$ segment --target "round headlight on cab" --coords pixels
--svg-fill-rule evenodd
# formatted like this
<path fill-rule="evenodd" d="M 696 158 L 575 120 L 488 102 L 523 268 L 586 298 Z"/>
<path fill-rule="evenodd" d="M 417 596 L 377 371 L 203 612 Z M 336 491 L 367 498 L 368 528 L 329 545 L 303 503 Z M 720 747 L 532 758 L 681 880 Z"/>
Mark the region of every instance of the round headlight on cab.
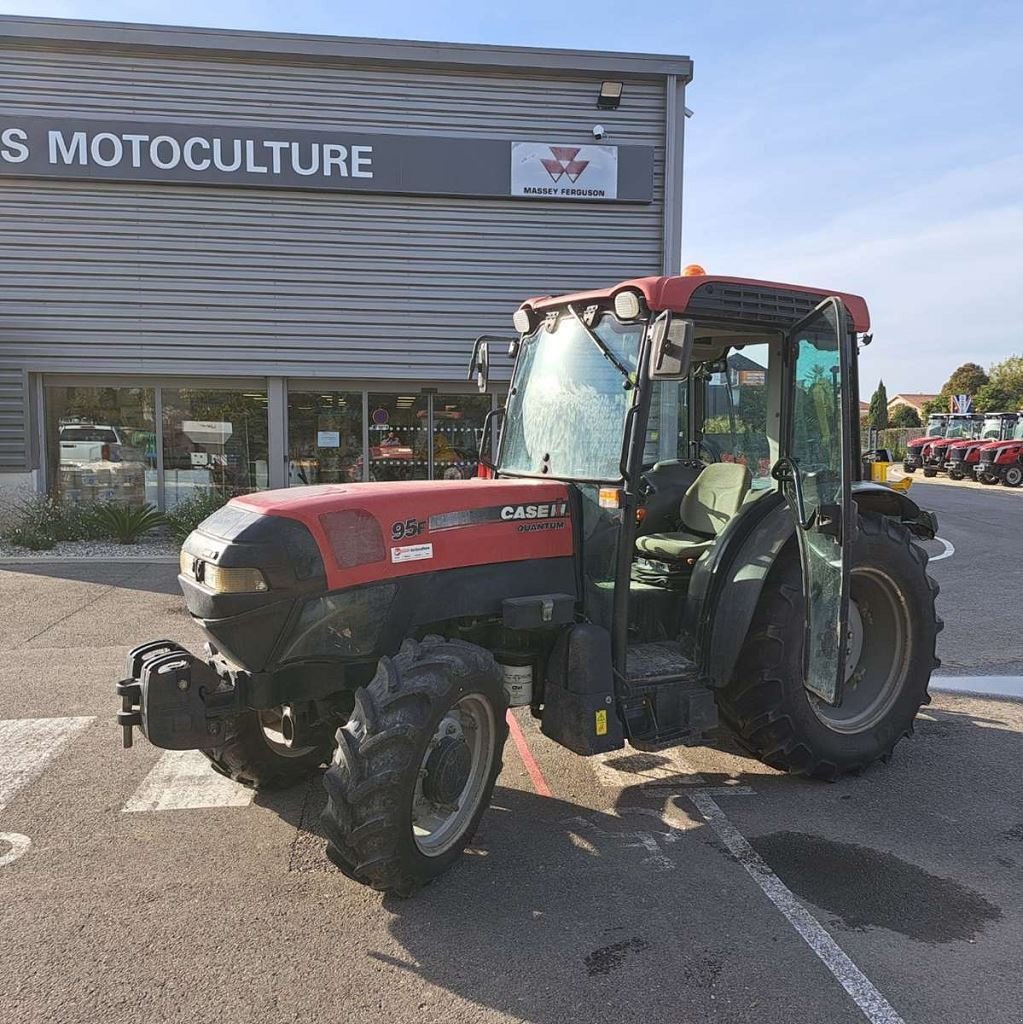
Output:
<path fill-rule="evenodd" d="M 615 314 L 619 320 L 632 320 L 637 318 L 641 311 L 641 299 L 639 293 L 629 290 L 625 290 L 616 294 L 614 298 L 614 308 Z"/>
<path fill-rule="evenodd" d="M 532 325 L 532 318 L 528 309 L 524 308 L 518 308 L 513 315 L 513 326 L 517 333 L 524 335 L 531 333 Z"/>

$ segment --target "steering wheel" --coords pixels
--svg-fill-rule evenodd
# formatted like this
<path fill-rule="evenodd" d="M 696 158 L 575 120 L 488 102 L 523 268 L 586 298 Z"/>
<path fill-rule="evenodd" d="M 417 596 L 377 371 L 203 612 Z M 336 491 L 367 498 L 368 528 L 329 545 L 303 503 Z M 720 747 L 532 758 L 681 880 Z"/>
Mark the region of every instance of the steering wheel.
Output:
<path fill-rule="evenodd" d="M 702 438 L 695 442 L 698 454 L 705 451 L 710 457 L 709 462 L 721 462 L 722 449 L 714 442 Z"/>

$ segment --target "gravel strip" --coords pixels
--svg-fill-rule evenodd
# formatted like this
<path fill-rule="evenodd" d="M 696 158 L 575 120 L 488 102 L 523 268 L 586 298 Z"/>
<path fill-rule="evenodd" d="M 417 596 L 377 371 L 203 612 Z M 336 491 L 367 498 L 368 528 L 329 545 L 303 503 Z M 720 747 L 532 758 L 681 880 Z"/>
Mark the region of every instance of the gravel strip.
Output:
<path fill-rule="evenodd" d="M 40 561 L 97 560 L 101 561 L 120 560 L 144 561 L 155 559 L 177 559 L 180 549 L 178 544 L 169 540 L 153 540 L 127 545 L 109 541 L 73 541 L 58 542 L 53 549 L 38 552 L 14 546 L 0 541 L 0 559 L 7 561 L 29 562 Z"/>

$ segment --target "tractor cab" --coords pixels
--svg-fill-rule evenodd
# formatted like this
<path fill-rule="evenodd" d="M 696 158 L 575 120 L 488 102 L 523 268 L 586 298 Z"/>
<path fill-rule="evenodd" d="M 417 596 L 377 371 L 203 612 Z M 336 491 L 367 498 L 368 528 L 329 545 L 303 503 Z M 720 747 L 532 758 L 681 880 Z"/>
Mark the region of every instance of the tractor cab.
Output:
<path fill-rule="evenodd" d="M 563 480 L 578 520 L 582 615 L 611 637 L 613 688 L 620 694 L 624 734 L 635 746 L 691 738 L 712 723 L 714 706 L 705 684 L 725 685 L 739 657 L 733 626 L 752 610 L 769 566 L 787 544 L 798 555 L 805 608 L 803 681 L 825 714 L 841 717 L 850 629 L 849 558 L 857 534 L 856 502 L 870 503 L 858 471 L 859 436 L 855 402 L 857 334 L 870 326 L 865 302 L 858 297 L 784 285 L 702 275 L 627 281 L 613 289 L 529 300 L 515 314 L 519 336 L 509 348 L 517 360 L 505 410 L 498 414 L 500 442 L 487 472 L 499 478 Z M 478 350 L 471 373 L 489 365 Z M 557 692 L 548 680 L 548 708 Z M 894 506 L 893 492 L 885 490 L 883 501 Z"/>

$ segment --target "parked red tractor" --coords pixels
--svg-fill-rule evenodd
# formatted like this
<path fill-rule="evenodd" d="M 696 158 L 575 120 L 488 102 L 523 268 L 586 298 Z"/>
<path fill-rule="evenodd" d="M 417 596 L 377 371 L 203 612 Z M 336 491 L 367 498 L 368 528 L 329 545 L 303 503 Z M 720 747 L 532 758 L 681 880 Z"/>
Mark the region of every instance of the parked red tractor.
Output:
<path fill-rule="evenodd" d="M 1015 488 L 1023 484 L 1023 411 L 1021 411 L 1015 424 L 1011 437 L 1005 440 L 986 444 L 979 450 L 977 463 L 974 470 L 977 478 L 980 482 L 991 485 L 1001 482 L 1007 486 Z"/>
<path fill-rule="evenodd" d="M 1019 417 L 1017 413 L 1000 412 L 985 414 L 983 421 L 980 436 L 972 439 L 956 441 L 947 446 L 944 466 L 950 479 L 959 480 L 966 478 L 973 479 L 975 468 L 979 461 L 981 451 L 989 442 L 1010 439 Z"/>
<path fill-rule="evenodd" d="M 925 457 L 932 443 L 944 438 L 950 414 L 939 414 L 929 416 L 924 436 L 911 439 L 907 442 L 907 449 L 903 464 L 904 473 L 911 474 L 923 466 Z"/>
<path fill-rule="evenodd" d="M 514 370 L 506 407 L 491 413 L 484 432 L 481 475 L 471 480 L 323 485 L 237 497 L 193 531 L 182 548 L 179 579 L 188 609 L 210 640 L 202 658 L 167 640 L 144 644 L 130 654 L 119 716 L 127 746 L 136 725 L 157 747 L 201 749 L 220 773 L 255 787 L 296 783 L 328 761 L 323 822 L 329 859 L 354 880 L 406 896 L 457 861 L 489 802 L 501 766 L 508 702 L 529 706 L 546 737 L 581 755 L 699 742 L 721 717 L 753 754 L 777 769 L 830 779 L 888 757 L 927 698 L 940 622 L 921 538 L 933 538 L 937 522 L 904 494 L 859 479 L 857 335 L 869 327 L 863 299 L 811 288 L 702 275 L 631 280 L 608 289 L 526 301 L 515 314 Z M 770 352 L 761 382 L 770 474 L 752 488 L 749 467 L 705 443 L 700 411 L 730 352 L 757 342 Z M 477 339 L 471 371 L 486 388 L 493 339 Z M 693 447 L 676 457 L 680 430 Z"/>

